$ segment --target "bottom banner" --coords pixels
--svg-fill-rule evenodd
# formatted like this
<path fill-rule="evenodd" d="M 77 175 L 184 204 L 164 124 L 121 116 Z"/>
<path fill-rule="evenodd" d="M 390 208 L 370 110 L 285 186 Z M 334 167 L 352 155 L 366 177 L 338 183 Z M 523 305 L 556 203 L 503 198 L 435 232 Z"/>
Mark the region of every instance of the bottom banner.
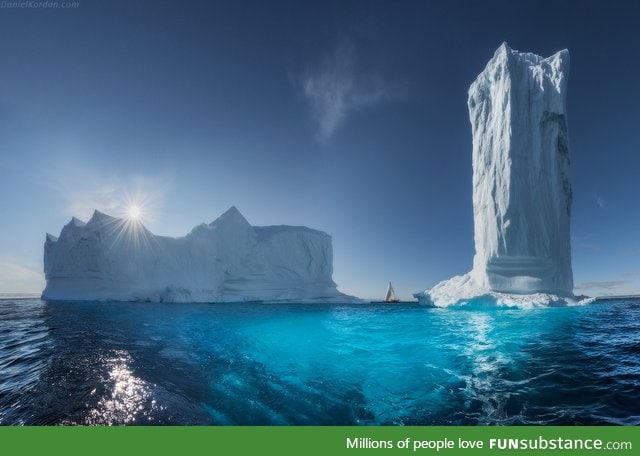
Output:
<path fill-rule="evenodd" d="M 125 455 L 152 454 L 156 455 L 199 454 L 266 455 L 353 455 L 375 454 L 427 456 L 432 455 L 541 454 L 549 455 L 560 454 L 572 455 L 608 453 L 625 455 L 640 454 L 640 428 L 636 427 L 453 427 L 112 427 L 0 427 L 0 446 L 5 454 L 38 455 Z"/>

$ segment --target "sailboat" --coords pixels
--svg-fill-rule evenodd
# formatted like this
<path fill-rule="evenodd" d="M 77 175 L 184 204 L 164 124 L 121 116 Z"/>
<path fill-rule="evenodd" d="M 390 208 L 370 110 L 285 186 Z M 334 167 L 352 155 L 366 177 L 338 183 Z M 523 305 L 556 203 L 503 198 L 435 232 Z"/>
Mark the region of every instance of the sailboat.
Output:
<path fill-rule="evenodd" d="M 396 298 L 395 292 L 391 283 L 392 282 L 389 282 L 386 294 L 384 300 L 384 302 L 391 303 L 396 303 L 400 300 Z"/>
<path fill-rule="evenodd" d="M 404 304 L 408 304 L 418 302 L 416 301 L 400 301 L 396 296 L 395 291 L 391 282 L 389 282 L 384 300 L 380 301 L 371 301 L 371 303 L 380 304 L 399 303 Z"/>

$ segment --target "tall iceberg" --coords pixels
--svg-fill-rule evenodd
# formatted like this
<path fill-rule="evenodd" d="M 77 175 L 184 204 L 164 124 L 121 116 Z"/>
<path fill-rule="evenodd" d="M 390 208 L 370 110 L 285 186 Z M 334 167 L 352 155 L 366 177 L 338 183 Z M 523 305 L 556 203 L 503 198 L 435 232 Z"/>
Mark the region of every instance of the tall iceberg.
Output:
<path fill-rule="evenodd" d="M 211 224 L 200 224 L 185 236 L 176 238 L 154 235 L 138 221 L 116 218 L 96 211 L 87 223 L 74 218 L 63 228 L 59 237 L 47 234 L 44 249 L 44 267 L 46 283 L 42 298 L 52 300 L 101 300 L 179 302 L 295 301 L 314 302 L 348 301 L 356 299 L 340 293 L 332 279 L 333 262 L 331 237 L 326 233 L 304 227 L 282 226 L 253 227 L 236 208 L 232 207 Z"/>
<path fill-rule="evenodd" d="M 566 110 L 566 90 L 569 67 L 569 51 L 563 50 L 547 58 L 512 50 L 504 42 L 469 88 L 468 104 L 473 140 L 473 200 L 475 253 L 472 272 L 440 283 L 431 289 L 414 295 L 423 303 L 444 306 L 488 295 L 507 304 L 524 302 L 557 303 L 573 299 L 573 283 L 570 246 L 570 214 L 572 198 Z"/>

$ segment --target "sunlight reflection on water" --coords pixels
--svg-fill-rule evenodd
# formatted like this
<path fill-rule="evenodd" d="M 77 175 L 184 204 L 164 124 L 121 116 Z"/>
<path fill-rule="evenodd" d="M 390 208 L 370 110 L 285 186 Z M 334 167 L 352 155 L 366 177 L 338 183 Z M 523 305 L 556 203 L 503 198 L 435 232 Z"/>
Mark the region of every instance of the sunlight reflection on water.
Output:
<path fill-rule="evenodd" d="M 468 319 L 468 343 L 463 351 L 470 363 L 469 375 L 463 376 L 466 384 L 467 407 L 471 407 L 471 401 L 480 401 L 483 419 L 489 421 L 504 417 L 504 407 L 509 395 L 496 388 L 509 364 L 509 360 L 504 353 L 498 350 L 498 341 L 489 335 L 493 331 L 492 316 L 484 313 L 472 313 Z"/>
<path fill-rule="evenodd" d="M 162 409 L 153 398 L 152 389 L 146 382 L 135 376 L 129 366 L 131 362 L 131 357 L 127 351 L 116 351 L 113 355 L 105 358 L 103 362 L 108 369 L 108 376 L 101 379 L 107 393 L 98 401 L 97 406 L 88 412 L 86 424 L 99 425 L 127 424 L 131 423 Z M 90 394 L 96 394 L 95 387 Z"/>

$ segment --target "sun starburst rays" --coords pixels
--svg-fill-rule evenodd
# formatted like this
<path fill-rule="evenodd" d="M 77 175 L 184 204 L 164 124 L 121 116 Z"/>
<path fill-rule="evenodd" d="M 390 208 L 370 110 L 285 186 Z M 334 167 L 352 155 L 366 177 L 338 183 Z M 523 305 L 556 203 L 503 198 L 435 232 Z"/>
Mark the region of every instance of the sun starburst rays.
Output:
<path fill-rule="evenodd" d="M 148 229 L 144 226 L 143 222 L 152 220 L 154 212 L 152 203 L 153 199 L 146 195 L 140 194 L 125 194 L 116 217 L 105 216 L 100 219 L 100 223 L 105 230 L 107 236 L 107 240 L 110 250 L 120 250 L 123 245 L 126 251 L 132 254 L 137 255 L 144 251 L 152 250 L 158 247 L 158 241 Z"/>

